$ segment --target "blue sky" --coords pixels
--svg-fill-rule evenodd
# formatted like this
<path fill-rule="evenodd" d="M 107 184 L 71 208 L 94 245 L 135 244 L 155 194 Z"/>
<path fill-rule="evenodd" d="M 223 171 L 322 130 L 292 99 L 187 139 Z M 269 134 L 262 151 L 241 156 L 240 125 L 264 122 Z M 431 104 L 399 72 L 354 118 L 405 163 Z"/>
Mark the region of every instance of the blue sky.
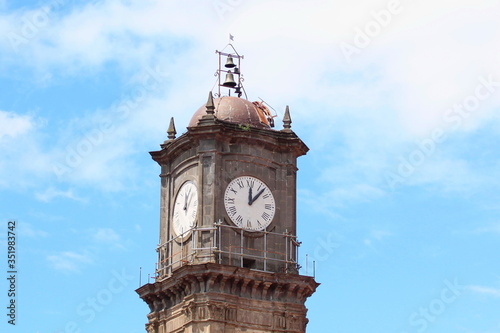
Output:
<path fill-rule="evenodd" d="M 181 133 L 214 84 L 217 59 L 214 51 L 227 45 L 229 32 L 235 36 L 234 46 L 245 57 L 242 69 L 249 100 L 263 99 L 277 111 L 279 129 L 286 104 L 290 106 L 293 129 L 311 149 L 299 162 L 298 217 L 302 274 L 311 274 L 314 260 L 319 289 L 308 301 L 309 331 L 394 333 L 433 332 L 500 333 L 500 189 L 499 140 L 500 126 L 499 3 L 492 0 L 402 1 L 254 1 L 230 0 L 196 1 L 4 1 L 0 1 L 0 238 L 2 270 L 6 273 L 7 221 L 17 220 L 18 280 L 17 325 L 13 328 L 2 314 L 1 332 L 143 332 L 148 308 L 135 294 L 142 266 L 142 284 L 154 270 L 159 222 L 159 168 L 147 154 L 165 140 L 169 117 L 175 117 L 177 130 Z M 1 309 L 7 307 L 7 279 L 0 279 Z"/>

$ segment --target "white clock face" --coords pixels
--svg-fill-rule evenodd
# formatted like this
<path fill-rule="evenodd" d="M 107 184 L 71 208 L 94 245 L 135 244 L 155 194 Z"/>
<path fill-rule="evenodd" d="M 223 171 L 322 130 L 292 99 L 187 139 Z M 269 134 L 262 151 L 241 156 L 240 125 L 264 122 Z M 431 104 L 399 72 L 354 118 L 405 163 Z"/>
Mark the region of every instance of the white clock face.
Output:
<path fill-rule="evenodd" d="M 272 192 L 266 184 L 257 178 L 249 176 L 243 176 L 234 179 L 227 186 L 224 196 L 224 203 L 226 211 L 230 219 L 238 226 L 250 231 L 259 231 L 263 230 L 272 222 L 275 212 L 275 202 Z"/>
<path fill-rule="evenodd" d="M 176 235 L 181 235 L 192 229 L 195 225 L 198 209 L 198 193 L 196 185 L 191 181 L 187 181 L 180 187 L 175 200 L 173 210 L 173 229 Z"/>

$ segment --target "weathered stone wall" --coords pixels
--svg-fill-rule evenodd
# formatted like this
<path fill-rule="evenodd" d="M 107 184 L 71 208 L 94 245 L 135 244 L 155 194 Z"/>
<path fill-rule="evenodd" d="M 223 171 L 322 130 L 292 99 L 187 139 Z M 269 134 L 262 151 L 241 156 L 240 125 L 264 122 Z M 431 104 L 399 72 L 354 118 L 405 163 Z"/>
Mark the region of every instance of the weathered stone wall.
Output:
<path fill-rule="evenodd" d="M 151 312 L 148 316 L 149 321 L 147 328 L 149 333 L 192 332 L 275 332 L 304 333 L 307 323 L 305 301 L 315 290 L 318 285 L 313 278 L 291 274 L 266 273 L 253 270 L 209 263 L 209 264 L 185 266 L 175 272 L 171 278 L 141 287 L 137 291 L 150 307 Z"/>
<path fill-rule="evenodd" d="M 225 210 L 223 200 L 224 192 L 230 181 L 239 176 L 252 176 L 260 179 L 269 186 L 275 199 L 276 209 L 274 217 L 266 231 L 296 235 L 296 159 L 307 152 L 307 148 L 293 132 L 287 132 L 243 127 L 215 120 L 205 125 L 189 128 L 187 133 L 176 139 L 166 142 L 160 151 L 151 153 L 153 157 L 162 167 L 162 178 L 160 228 L 160 245 L 175 237 L 171 228 L 172 206 L 179 188 L 186 180 L 194 181 L 198 188 L 198 201 L 200 206 L 197 216 L 197 226 L 213 226 L 214 222 L 221 221 L 226 224 L 233 225 Z M 267 253 L 263 253 L 264 239 L 261 233 L 245 233 L 244 247 L 248 253 L 269 258 L 286 258 L 296 261 L 295 253 L 291 251 L 284 237 L 268 239 Z M 191 252 L 193 239 L 186 239 L 182 244 L 175 242 L 167 254 L 159 253 L 159 261 L 170 256 L 174 262 Z M 283 263 L 270 261 L 265 264 L 267 270 L 278 272 L 294 270 Z M 193 263 L 216 261 L 210 252 L 199 250 Z M 239 233 L 226 233 L 222 240 L 223 244 L 233 244 L 240 247 Z M 199 247 L 207 247 L 212 243 L 211 234 L 207 232 L 200 240 Z M 260 269 L 264 266 L 263 261 L 251 262 L 255 259 L 247 259 L 248 266 Z M 224 262 L 234 264 L 226 255 Z"/>
<path fill-rule="evenodd" d="M 223 200 L 225 189 L 234 178 L 241 176 L 253 176 L 266 183 L 271 190 L 275 200 L 276 210 L 273 220 L 266 230 L 273 233 L 264 238 L 263 232 L 250 232 L 239 229 L 219 234 L 225 247 L 245 247 L 245 257 L 222 255 L 222 264 L 218 264 L 219 253 L 206 250 L 196 250 L 194 256 L 183 262 L 179 262 L 170 272 L 159 277 L 155 283 L 142 286 L 136 291 L 150 308 L 146 328 L 149 333 L 193 333 L 232 332 L 259 333 L 274 332 L 303 333 L 307 323 L 305 301 L 315 290 L 318 285 L 313 278 L 298 275 L 296 267 L 270 260 L 274 258 L 296 260 L 294 251 L 290 251 L 290 238 L 282 234 L 296 235 L 296 159 L 308 151 L 304 143 L 289 129 L 281 131 L 255 128 L 224 122 L 207 115 L 180 137 L 166 141 L 160 151 L 151 152 L 152 158 L 161 165 L 160 245 L 169 241 L 174 235 L 171 225 L 173 203 L 180 187 L 185 181 L 192 181 L 197 185 L 199 208 L 197 215 L 197 226 L 213 226 L 214 222 L 220 221 L 228 226 L 233 225 L 226 213 Z M 194 236 L 171 242 L 171 246 L 160 251 L 159 260 L 172 259 L 177 260 L 193 250 Z M 198 237 L 198 247 L 207 246 L 213 242 L 214 233 L 207 232 Z M 258 260 L 247 255 L 261 256 Z"/>

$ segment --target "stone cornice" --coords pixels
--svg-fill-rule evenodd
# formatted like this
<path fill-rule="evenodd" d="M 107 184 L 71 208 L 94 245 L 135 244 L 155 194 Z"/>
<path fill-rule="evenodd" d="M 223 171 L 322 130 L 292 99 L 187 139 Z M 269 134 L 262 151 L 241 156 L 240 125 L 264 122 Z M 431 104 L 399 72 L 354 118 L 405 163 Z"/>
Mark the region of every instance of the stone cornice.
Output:
<path fill-rule="evenodd" d="M 149 152 L 153 159 L 160 164 L 167 163 L 167 157 L 170 161 L 184 151 L 198 145 L 200 140 L 210 138 L 215 138 L 220 141 L 228 140 L 232 143 L 249 142 L 259 145 L 266 146 L 275 151 L 289 151 L 293 153 L 295 157 L 305 155 L 309 149 L 297 135 L 292 131 L 287 132 L 268 129 L 263 129 L 237 124 L 215 119 L 210 125 L 189 127 L 187 132 L 183 134 L 176 139 L 167 141 L 161 145 L 162 150 Z"/>
<path fill-rule="evenodd" d="M 263 272 L 244 268 L 223 265 L 211 263 L 196 265 L 186 265 L 174 271 L 173 275 L 166 279 L 142 286 L 136 290 L 139 295 L 150 307 L 151 312 L 157 312 L 168 309 L 180 303 L 188 296 L 201 293 L 216 293 L 235 296 L 247 299 L 271 301 L 283 303 L 302 304 L 314 293 L 319 284 L 311 277 L 292 274 Z"/>

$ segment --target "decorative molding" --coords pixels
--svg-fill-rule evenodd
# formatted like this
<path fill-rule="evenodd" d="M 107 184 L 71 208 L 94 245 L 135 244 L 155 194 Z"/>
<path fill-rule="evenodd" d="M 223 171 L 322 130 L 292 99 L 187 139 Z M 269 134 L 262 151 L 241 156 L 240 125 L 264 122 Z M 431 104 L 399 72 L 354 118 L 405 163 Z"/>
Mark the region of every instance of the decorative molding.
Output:
<path fill-rule="evenodd" d="M 209 125 L 201 126 L 187 127 L 188 131 L 175 139 L 167 145 L 161 145 L 162 150 L 150 152 L 152 158 L 160 164 L 165 164 L 175 159 L 183 152 L 199 145 L 200 140 L 216 138 L 219 141 L 225 141 L 233 144 L 246 143 L 251 142 L 258 146 L 267 146 L 278 152 L 291 152 L 296 157 L 306 154 L 309 149 L 297 135 L 291 131 L 287 132 L 268 129 L 262 129 L 251 127 L 247 130 L 243 131 L 235 124 L 214 118 L 214 122 Z"/>
<path fill-rule="evenodd" d="M 272 273 L 211 263 L 184 266 L 174 272 L 172 276 L 164 280 L 145 285 L 136 290 L 142 299 L 150 306 L 151 312 L 148 316 L 150 322 L 147 326 L 148 333 L 160 333 L 158 324 L 168 322 L 165 326 L 171 328 L 167 332 L 180 332 L 179 329 L 202 322 L 219 323 L 236 327 L 244 326 L 250 328 L 255 328 L 267 333 L 268 328 L 274 332 L 305 332 L 305 327 L 307 323 L 305 301 L 314 292 L 318 285 L 312 277 L 281 273 Z"/>

